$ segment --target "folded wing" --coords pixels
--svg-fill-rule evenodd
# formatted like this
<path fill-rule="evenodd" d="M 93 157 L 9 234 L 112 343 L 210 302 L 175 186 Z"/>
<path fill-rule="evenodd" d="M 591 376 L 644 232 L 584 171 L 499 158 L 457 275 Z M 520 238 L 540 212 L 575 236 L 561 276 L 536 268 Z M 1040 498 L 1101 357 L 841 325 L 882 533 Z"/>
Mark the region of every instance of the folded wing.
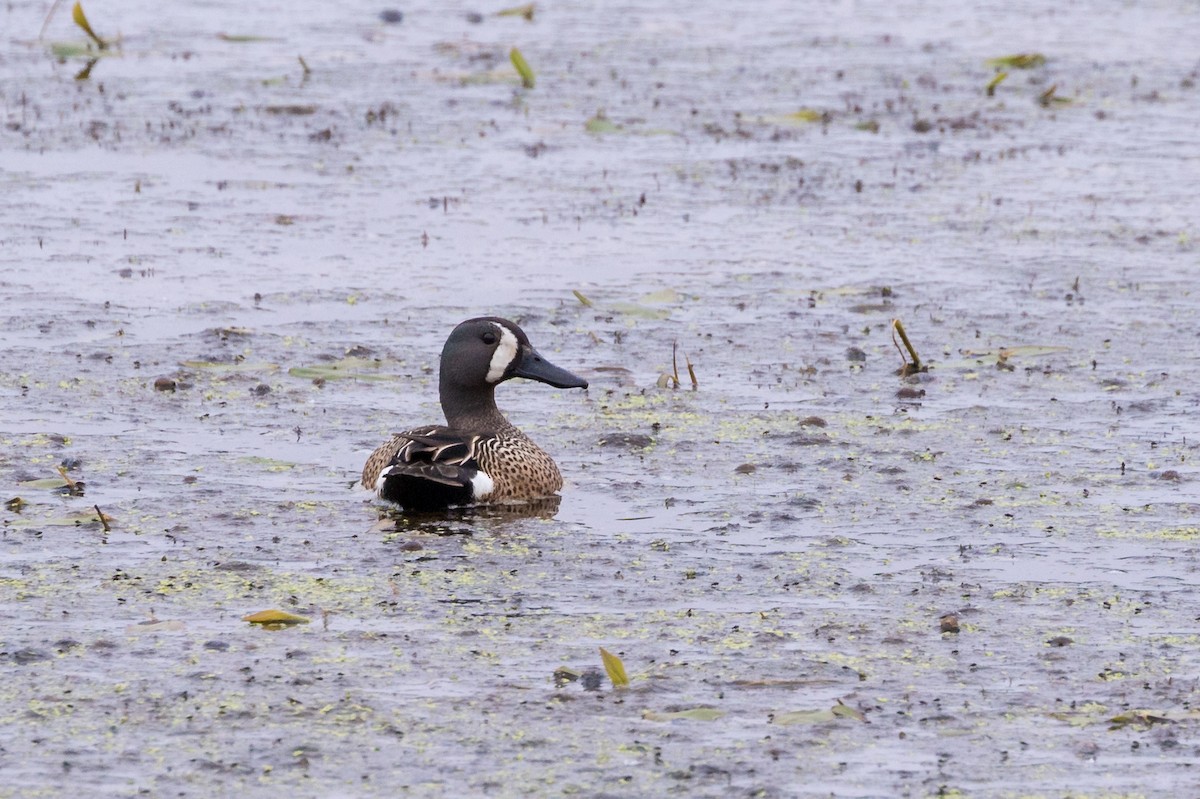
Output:
<path fill-rule="evenodd" d="M 430 427 L 398 434 L 403 443 L 390 462 L 380 473 L 376 486 L 380 497 L 399 504 L 410 510 L 435 510 L 455 505 L 464 505 L 484 500 L 493 488 L 492 480 L 480 469 L 477 457 L 479 445 L 487 437 L 478 435 L 466 436 L 443 427 Z"/>

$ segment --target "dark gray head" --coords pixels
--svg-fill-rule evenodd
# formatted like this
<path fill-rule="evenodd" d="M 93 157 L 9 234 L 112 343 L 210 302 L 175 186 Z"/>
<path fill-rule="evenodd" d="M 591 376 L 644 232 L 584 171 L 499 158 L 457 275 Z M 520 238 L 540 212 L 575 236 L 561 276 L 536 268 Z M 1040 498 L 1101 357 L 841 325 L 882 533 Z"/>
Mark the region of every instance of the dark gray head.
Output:
<path fill-rule="evenodd" d="M 479 317 L 462 322 L 451 333 L 442 351 L 440 369 L 440 391 L 443 408 L 452 427 L 492 423 L 491 419 L 481 418 L 500 413 L 495 407 L 493 394 L 495 386 L 504 381 L 516 377 L 534 380 L 559 388 L 588 388 L 587 381 L 547 361 L 533 348 L 524 332 L 513 322 L 497 317 Z"/>

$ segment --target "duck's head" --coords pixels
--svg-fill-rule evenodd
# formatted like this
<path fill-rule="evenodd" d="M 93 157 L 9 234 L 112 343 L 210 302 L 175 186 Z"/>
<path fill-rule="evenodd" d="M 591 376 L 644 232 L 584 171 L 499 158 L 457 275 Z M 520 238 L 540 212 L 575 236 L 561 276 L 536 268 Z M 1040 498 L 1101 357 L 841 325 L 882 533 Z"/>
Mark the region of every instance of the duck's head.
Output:
<path fill-rule="evenodd" d="M 559 388 L 588 388 L 587 381 L 547 361 L 533 348 L 524 332 L 514 322 L 498 317 L 481 317 L 467 320 L 458 325 L 450 335 L 442 351 L 440 370 L 442 388 L 463 392 L 487 390 L 504 381 L 517 377 L 534 380 Z"/>

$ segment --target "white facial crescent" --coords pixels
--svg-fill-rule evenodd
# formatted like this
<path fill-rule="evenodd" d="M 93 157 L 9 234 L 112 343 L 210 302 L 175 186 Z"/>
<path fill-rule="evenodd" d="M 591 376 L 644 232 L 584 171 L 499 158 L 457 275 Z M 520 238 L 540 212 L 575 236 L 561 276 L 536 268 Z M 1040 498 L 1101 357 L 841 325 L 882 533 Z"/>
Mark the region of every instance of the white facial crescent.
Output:
<path fill-rule="evenodd" d="M 486 379 L 490 383 L 498 383 L 518 355 L 519 343 L 514 333 L 505 326 L 492 322 L 500 333 L 500 341 L 492 357 Z"/>

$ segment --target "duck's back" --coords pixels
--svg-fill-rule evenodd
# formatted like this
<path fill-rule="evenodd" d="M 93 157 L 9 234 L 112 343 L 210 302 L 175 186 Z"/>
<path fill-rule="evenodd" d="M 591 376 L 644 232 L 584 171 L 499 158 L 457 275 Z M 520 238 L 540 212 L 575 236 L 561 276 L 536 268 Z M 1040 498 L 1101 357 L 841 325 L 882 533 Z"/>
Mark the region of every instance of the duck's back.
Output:
<path fill-rule="evenodd" d="M 429 510 L 481 502 L 513 502 L 552 495 L 562 488 L 561 475 L 553 459 L 518 429 L 510 425 L 492 433 L 468 433 L 441 426 L 429 426 L 397 434 L 368 458 L 362 474 L 363 485 L 376 491 L 380 497 L 411 509 Z"/>

